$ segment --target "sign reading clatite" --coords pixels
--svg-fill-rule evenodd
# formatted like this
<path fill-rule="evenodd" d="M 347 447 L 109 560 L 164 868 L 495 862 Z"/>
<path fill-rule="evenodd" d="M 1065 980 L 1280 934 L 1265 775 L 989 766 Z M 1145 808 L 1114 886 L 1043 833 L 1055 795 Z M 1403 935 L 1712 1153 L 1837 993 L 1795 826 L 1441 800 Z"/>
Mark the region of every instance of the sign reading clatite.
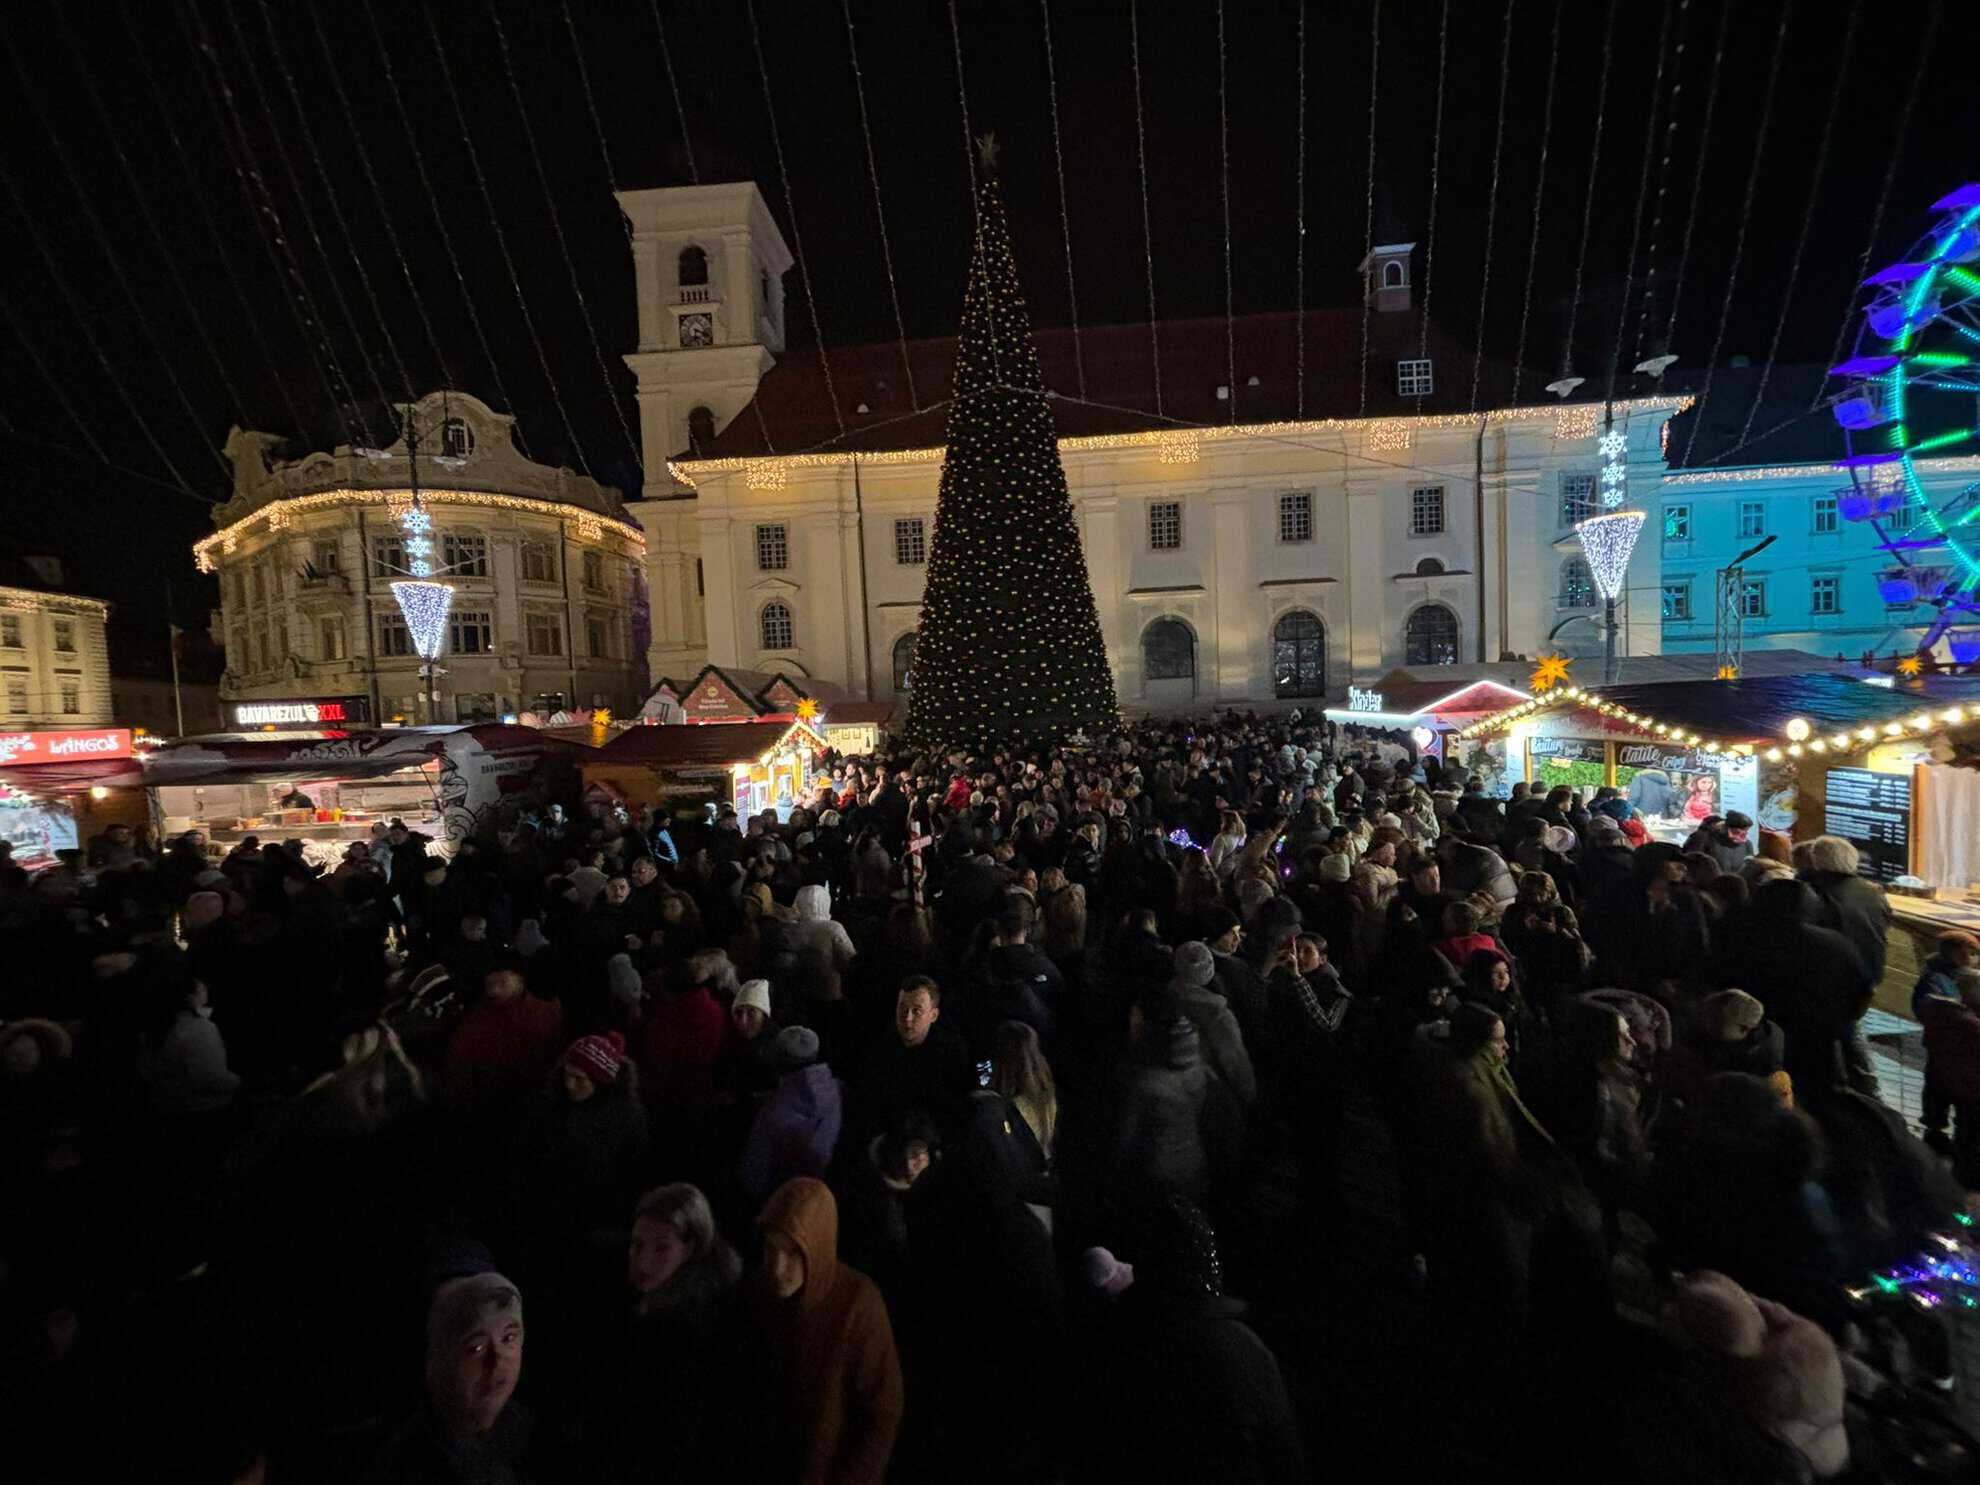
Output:
<path fill-rule="evenodd" d="M 22 766 L 99 759 L 123 759 L 132 757 L 132 735 L 129 729 L 99 729 L 95 730 L 59 730 L 0 733 L 0 765 Z"/>

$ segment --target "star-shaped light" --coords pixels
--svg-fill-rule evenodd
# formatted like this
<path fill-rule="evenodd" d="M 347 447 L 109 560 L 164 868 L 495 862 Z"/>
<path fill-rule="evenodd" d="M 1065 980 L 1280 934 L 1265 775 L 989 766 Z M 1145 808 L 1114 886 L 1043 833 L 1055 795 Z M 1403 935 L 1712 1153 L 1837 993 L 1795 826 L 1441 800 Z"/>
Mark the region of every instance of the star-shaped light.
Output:
<path fill-rule="evenodd" d="M 1556 653 L 1541 657 L 1531 679 L 1531 687 L 1536 692 L 1548 691 L 1558 684 L 1564 683 L 1569 677 L 1570 659 Z"/>
<path fill-rule="evenodd" d="M 807 697 L 799 700 L 795 710 L 796 717 L 800 720 L 808 723 L 814 721 L 818 714 L 818 704 L 814 699 Z"/>
<path fill-rule="evenodd" d="M 1897 669 L 1900 674 L 1909 677 L 1917 677 L 1922 673 L 1923 665 L 1922 659 L 1915 654 L 1904 657 L 1898 662 Z"/>

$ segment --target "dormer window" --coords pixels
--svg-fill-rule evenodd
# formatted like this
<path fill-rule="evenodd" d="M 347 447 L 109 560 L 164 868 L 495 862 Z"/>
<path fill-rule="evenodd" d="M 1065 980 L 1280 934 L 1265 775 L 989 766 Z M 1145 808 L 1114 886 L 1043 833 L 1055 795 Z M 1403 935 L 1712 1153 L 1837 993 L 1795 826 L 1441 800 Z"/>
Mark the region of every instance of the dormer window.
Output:
<path fill-rule="evenodd" d="M 470 426 L 463 418 L 451 417 L 443 421 L 440 431 L 441 456 L 465 459 L 472 455 L 474 447 L 474 435 Z"/>

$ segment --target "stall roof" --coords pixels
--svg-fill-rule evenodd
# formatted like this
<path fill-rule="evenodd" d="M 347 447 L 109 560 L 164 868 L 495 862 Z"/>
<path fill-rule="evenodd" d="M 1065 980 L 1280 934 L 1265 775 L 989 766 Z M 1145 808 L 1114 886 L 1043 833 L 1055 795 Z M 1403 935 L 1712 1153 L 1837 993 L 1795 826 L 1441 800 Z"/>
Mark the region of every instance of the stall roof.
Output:
<path fill-rule="evenodd" d="M 498 724 L 465 724 L 358 731 L 343 735 L 276 733 L 218 734 L 184 740 L 157 749 L 144 760 L 144 783 L 168 786 L 237 782 L 379 777 L 433 763 L 446 750 L 449 740 L 464 735 L 488 755 L 574 752 L 572 745 L 531 728 Z"/>
<path fill-rule="evenodd" d="M 1668 682 L 1600 687 L 1561 687 L 1464 729 L 1464 736 L 1492 736 L 1541 713 L 1565 708 L 1596 712 L 1609 726 L 1627 726 L 1644 733 L 1690 735 L 1718 744 L 1786 745 L 1827 740 L 1867 727 L 1883 731 L 1895 723 L 1916 736 L 1979 717 L 1980 676 L 1932 677 L 1890 684 L 1832 671 L 1799 675 L 1775 675 L 1706 682 Z M 1789 723 L 1809 724 L 1798 737 L 1790 733 Z"/>
<path fill-rule="evenodd" d="M 886 724 L 894 717 L 895 707 L 892 701 L 879 700 L 875 701 L 850 701 L 833 703 L 828 706 L 823 719 L 828 728 L 841 725 Z"/>
<path fill-rule="evenodd" d="M 742 722 L 719 725 L 670 724 L 633 726 L 601 747 L 586 761 L 597 764 L 634 764 L 645 767 L 714 768 L 752 762 L 775 750 L 793 733 L 800 734 L 818 748 L 826 745 L 816 732 L 802 723 L 778 722 Z"/>

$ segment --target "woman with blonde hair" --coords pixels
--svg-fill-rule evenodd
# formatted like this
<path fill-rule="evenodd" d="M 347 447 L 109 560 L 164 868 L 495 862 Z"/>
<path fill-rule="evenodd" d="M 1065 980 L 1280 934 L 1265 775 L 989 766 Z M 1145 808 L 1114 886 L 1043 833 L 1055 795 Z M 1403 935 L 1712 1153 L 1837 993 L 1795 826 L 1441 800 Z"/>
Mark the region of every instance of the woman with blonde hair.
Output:
<path fill-rule="evenodd" d="M 997 1030 L 989 1089 L 975 1095 L 974 1120 L 979 1137 L 994 1151 L 1010 1175 L 1017 1197 L 1030 1206 L 1049 1233 L 1057 1188 L 1052 1167 L 1059 1112 L 1055 1081 L 1036 1030 L 1021 1021 L 1004 1021 Z"/>

